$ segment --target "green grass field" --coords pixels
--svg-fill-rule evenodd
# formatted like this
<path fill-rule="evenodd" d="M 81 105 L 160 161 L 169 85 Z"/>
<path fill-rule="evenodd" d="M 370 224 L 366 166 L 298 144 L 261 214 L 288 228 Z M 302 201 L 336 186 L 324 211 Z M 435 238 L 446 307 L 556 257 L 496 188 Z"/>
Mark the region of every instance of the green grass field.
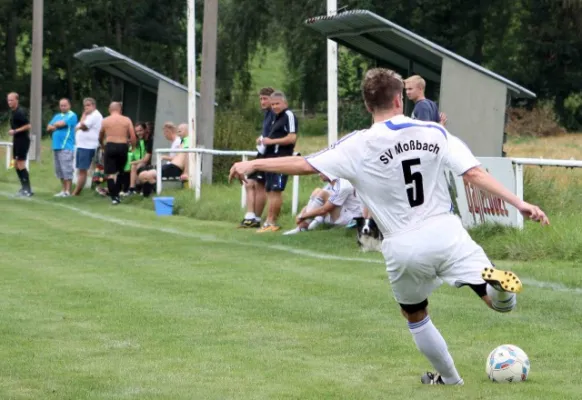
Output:
<path fill-rule="evenodd" d="M 433 320 L 446 338 L 466 383 L 464 388 L 423 387 L 418 381 L 419 374 L 430 367 L 417 351 L 390 293 L 379 255 L 359 255 L 353 240 L 340 230 L 288 238 L 267 239 L 220 222 L 202 222 L 181 217 L 159 218 L 148 210 L 81 199 L 52 200 L 49 193 L 39 191 L 36 197 L 27 201 L 9 197 L 16 186 L 1 183 L 0 201 L 3 212 L 0 246 L 2 258 L 0 301 L 3 305 L 0 350 L 0 399 L 225 399 L 313 399 L 330 398 L 360 399 L 389 398 L 439 399 L 532 398 L 559 399 L 576 398 L 582 351 L 582 289 L 574 287 L 582 280 L 582 272 L 571 263 L 530 262 L 512 265 L 527 284 L 516 311 L 506 316 L 487 310 L 470 291 L 443 287 L 430 299 Z M 532 360 L 530 381 L 516 385 L 491 384 L 484 373 L 485 357 L 496 345 L 510 342 L 523 348 Z"/>
<path fill-rule="evenodd" d="M 53 199 L 58 183 L 52 175 L 52 163 L 45 146 L 44 163 L 31 165 L 35 196 L 30 199 L 12 198 L 17 188 L 14 171 L 0 171 L 0 206 L 3 214 L 0 229 L 0 305 L 0 399 L 466 399 L 579 399 L 582 346 L 582 271 L 577 257 L 560 260 L 566 249 L 580 251 L 580 232 L 574 214 L 558 215 L 546 232 L 548 254 L 509 253 L 524 261 L 498 260 L 498 265 L 515 270 L 526 284 L 513 314 L 499 314 L 487 309 L 469 289 L 439 288 L 431 298 L 430 315 L 446 339 L 466 386 L 462 387 L 429 387 L 419 384 L 419 375 L 432 368 L 416 349 L 387 282 L 380 254 L 359 253 L 352 230 L 338 229 L 287 237 L 234 229 L 234 223 L 181 217 L 156 217 L 150 200 L 134 199 L 114 208 L 107 200 L 87 191 L 81 198 Z M 508 342 L 519 346 L 529 354 L 532 365 L 528 382 L 506 386 L 489 382 L 485 374 L 485 358 L 494 347 Z M 204 188 L 205 202 L 194 203 L 189 192 L 180 193 L 184 207 L 216 212 L 205 219 L 224 217 L 224 204 L 231 204 L 233 221 L 240 216 L 238 186 Z M 510 231 L 484 234 L 482 239 L 498 242 L 512 236 L 511 246 L 527 250 L 527 240 L 544 240 L 540 229 L 528 224 L 522 236 Z"/>

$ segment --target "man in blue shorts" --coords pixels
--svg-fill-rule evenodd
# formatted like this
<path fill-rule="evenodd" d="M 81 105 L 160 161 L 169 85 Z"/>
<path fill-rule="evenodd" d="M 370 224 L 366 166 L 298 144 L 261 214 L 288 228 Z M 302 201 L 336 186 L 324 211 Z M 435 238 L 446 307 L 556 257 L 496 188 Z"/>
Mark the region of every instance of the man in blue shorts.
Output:
<path fill-rule="evenodd" d="M 271 108 L 275 115 L 268 136 L 259 138 L 259 145 L 264 145 L 265 149 L 264 158 L 276 158 L 289 156 L 293 155 L 298 131 L 298 120 L 292 111 L 288 109 L 288 103 L 284 94 L 280 91 L 276 91 L 271 94 L 270 99 Z M 269 172 L 265 174 L 265 189 L 267 194 L 268 208 L 268 213 L 267 218 L 262 228 L 257 231 L 259 233 L 279 231 L 280 227 L 277 222 L 281 210 L 282 202 L 282 193 L 285 189 L 288 177 L 288 175 L 279 173 Z"/>
<path fill-rule="evenodd" d="M 266 202 L 265 181 L 265 177 L 263 173 L 259 171 L 248 176 L 245 185 L 247 211 L 240 225 L 241 228 L 259 228 L 261 224 L 261 218 Z M 259 144 L 260 140 L 269 134 L 275 115 L 271 109 L 270 104 L 270 97 L 274 90 L 271 86 L 260 89 L 259 94 L 260 107 L 264 114 L 262 129 L 261 135 L 257 139 L 257 158 L 264 157 L 265 147 Z"/>
<path fill-rule="evenodd" d="M 79 123 L 76 127 L 76 168 L 78 171 L 77 185 L 72 195 L 79 195 L 85 186 L 88 171 L 91 167 L 96 151 L 99 146 L 99 134 L 103 117 L 96 107 L 96 101 L 92 98 L 85 98 L 83 101 L 84 112 Z"/>

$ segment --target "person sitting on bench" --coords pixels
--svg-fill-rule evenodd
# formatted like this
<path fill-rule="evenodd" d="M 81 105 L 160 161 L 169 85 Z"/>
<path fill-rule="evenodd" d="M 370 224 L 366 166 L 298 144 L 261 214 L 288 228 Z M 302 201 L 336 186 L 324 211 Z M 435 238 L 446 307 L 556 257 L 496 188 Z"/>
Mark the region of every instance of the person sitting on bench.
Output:
<path fill-rule="evenodd" d="M 178 178 L 182 181 L 188 180 L 188 172 L 187 174 L 188 160 L 187 153 L 178 153 L 171 159 L 169 163 L 162 165 L 161 170 L 161 174 L 162 178 L 174 179 Z M 155 188 L 157 177 L 156 169 L 153 166 L 147 170 L 143 171 L 139 174 L 139 181 L 143 182 L 142 193 L 144 197 L 148 197 Z"/>

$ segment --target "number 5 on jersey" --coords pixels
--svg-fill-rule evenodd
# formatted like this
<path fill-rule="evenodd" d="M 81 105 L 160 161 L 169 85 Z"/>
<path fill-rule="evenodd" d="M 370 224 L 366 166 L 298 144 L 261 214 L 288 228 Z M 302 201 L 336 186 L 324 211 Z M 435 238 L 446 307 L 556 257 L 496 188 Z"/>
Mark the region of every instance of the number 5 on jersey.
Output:
<path fill-rule="evenodd" d="M 419 167 L 421 163 L 419 157 L 414 159 L 404 160 L 402 162 L 402 166 L 405 184 L 407 187 L 407 195 L 410 206 L 414 207 L 422 205 L 424 202 L 423 177 L 420 171 L 412 172 L 412 167 L 418 165 Z"/>

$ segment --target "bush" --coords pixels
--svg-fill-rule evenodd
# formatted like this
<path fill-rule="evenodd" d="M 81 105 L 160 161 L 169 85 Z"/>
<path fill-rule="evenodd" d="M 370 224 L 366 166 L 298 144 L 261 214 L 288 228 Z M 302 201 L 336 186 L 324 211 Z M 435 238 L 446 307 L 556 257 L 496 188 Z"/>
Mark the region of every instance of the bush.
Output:
<path fill-rule="evenodd" d="M 327 121 L 327 115 L 323 114 L 316 114 L 313 116 L 308 116 L 299 119 L 299 135 L 300 137 L 304 136 L 308 137 L 315 136 L 319 136 L 326 135 L 328 126 Z"/>
<path fill-rule="evenodd" d="M 564 125 L 569 129 L 574 130 L 578 130 L 582 125 L 582 92 L 570 94 L 564 101 Z"/>
<path fill-rule="evenodd" d="M 260 114 L 255 111 L 256 119 L 251 119 L 248 113 L 236 111 L 223 111 L 216 114 L 215 123 L 214 148 L 222 150 L 255 150 L 253 144 L 260 131 Z M 213 181 L 220 182 L 224 182 L 233 163 L 240 160 L 240 157 L 231 157 L 219 156 L 213 158 Z"/>
<path fill-rule="evenodd" d="M 339 103 L 338 112 L 338 131 L 343 132 L 349 132 L 370 126 L 372 121 L 371 116 L 367 111 L 362 100 L 353 101 L 343 101 Z"/>
<path fill-rule="evenodd" d="M 509 119 L 506 128 L 506 132 L 511 136 L 521 136 L 540 137 L 553 136 L 566 133 L 566 131 L 558 122 L 558 117 L 554 110 L 553 103 L 545 101 L 540 103 L 531 110 L 523 108 L 509 108 Z"/>

